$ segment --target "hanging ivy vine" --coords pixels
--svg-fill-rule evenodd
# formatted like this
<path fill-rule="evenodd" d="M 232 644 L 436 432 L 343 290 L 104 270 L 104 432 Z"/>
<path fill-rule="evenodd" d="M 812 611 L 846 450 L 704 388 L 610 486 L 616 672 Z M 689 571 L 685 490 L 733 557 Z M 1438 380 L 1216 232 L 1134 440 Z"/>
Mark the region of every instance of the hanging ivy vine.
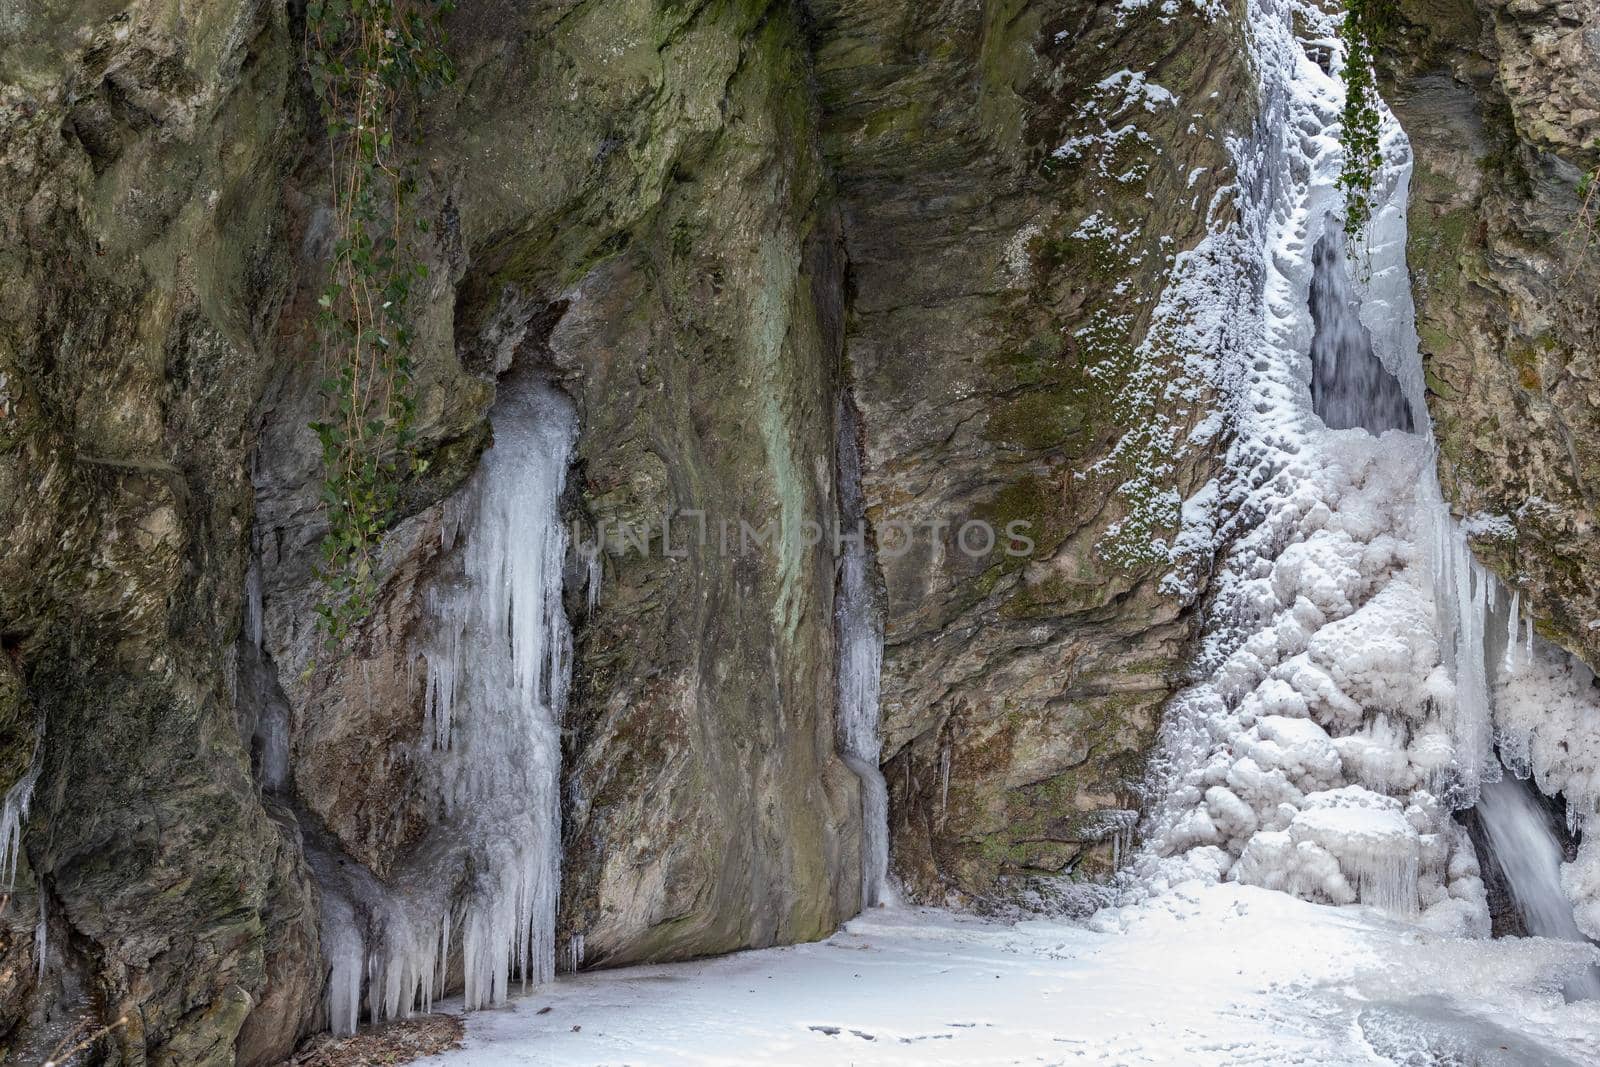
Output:
<path fill-rule="evenodd" d="M 1346 95 L 1342 119 L 1343 165 L 1338 185 L 1345 194 L 1345 233 L 1352 239 L 1361 238 L 1371 218 L 1375 183 L 1383 161 L 1380 138 L 1380 118 L 1374 61 L 1374 44 L 1392 30 L 1396 21 L 1395 0 L 1347 0 L 1346 14 L 1340 28 L 1345 48 L 1344 78 Z"/>
<path fill-rule="evenodd" d="M 440 21 L 453 5 L 450 0 L 311 0 L 306 7 L 305 58 L 327 132 L 333 238 L 327 281 L 318 299 L 323 413 L 311 426 L 320 440 L 324 472 L 322 499 L 330 523 L 315 572 L 324 589 L 317 611 L 326 636 L 339 642 L 370 612 L 376 596 L 375 558 L 383 534 L 396 514 L 402 480 L 425 469 L 426 462 L 415 453 L 411 297 L 427 272 L 417 253 L 413 230 L 426 232 L 426 220 L 409 218 L 415 179 L 411 162 L 416 100 L 454 78 Z"/>

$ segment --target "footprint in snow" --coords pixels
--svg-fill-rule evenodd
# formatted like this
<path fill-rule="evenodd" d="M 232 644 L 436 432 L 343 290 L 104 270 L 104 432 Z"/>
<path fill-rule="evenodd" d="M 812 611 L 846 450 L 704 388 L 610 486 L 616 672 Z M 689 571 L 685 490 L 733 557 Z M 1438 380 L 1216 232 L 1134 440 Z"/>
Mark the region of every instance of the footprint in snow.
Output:
<path fill-rule="evenodd" d="M 823 1025 L 810 1025 L 807 1029 L 829 1036 L 837 1036 L 843 1032 L 843 1027 Z M 854 1036 L 867 1041 L 876 1041 L 875 1035 L 859 1030 L 852 1029 L 848 1032 Z"/>

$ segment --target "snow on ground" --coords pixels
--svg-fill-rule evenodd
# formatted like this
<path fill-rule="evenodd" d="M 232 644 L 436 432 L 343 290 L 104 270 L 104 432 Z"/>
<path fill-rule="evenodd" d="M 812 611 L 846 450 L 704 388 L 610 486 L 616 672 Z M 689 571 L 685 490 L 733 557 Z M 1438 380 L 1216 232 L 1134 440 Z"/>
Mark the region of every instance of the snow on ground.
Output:
<path fill-rule="evenodd" d="M 934 910 L 882 909 L 820 943 L 747 952 L 693 963 L 633 967 L 566 977 L 503 1008 L 468 1015 L 465 1049 L 422 1061 L 433 1067 L 514 1067 L 518 1065 L 999 1064 L 1343 1065 L 1348 1064 L 1584 1064 L 1600 1037 L 1600 1002 L 1562 1003 L 1561 982 L 1600 954 L 1589 946 L 1535 939 L 1471 940 L 1448 938 L 1365 907 L 1329 908 L 1256 887 L 1194 883 L 1137 906 L 1102 911 L 1089 928 L 1050 920 L 1000 924 Z"/>

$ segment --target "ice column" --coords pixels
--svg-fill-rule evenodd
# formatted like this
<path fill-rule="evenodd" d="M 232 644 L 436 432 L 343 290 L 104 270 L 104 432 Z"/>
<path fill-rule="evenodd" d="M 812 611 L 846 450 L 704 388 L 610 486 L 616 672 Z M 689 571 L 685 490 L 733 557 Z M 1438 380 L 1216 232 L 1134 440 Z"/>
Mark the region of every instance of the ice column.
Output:
<path fill-rule="evenodd" d="M 845 526 L 836 599 L 836 628 L 838 648 L 837 724 L 841 757 L 861 781 L 863 840 L 862 869 L 862 906 L 867 909 L 887 902 L 889 845 L 887 787 L 880 768 L 879 693 L 883 636 L 872 557 L 867 543 L 861 480 L 858 416 L 847 399 L 840 404 L 838 454 L 841 512 Z"/>
<path fill-rule="evenodd" d="M 42 726 L 36 740 L 29 767 L 25 774 L 7 790 L 0 804 L 0 892 L 9 892 L 14 887 L 20 861 L 22 836 L 41 768 Z"/>
<path fill-rule="evenodd" d="M 466 1003 L 469 1009 L 504 1000 L 513 970 L 526 982 L 544 983 L 554 974 L 554 921 L 559 875 L 559 725 L 566 697 L 571 636 L 562 601 L 562 573 L 568 546 L 559 506 L 577 426 L 570 401 L 541 380 L 507 378 L 492 415 L 495 438 L 468 490 L 471 504 L 463 517 L 464 558 L 462 579 L 433 591 L 434 631 L 426 649 L 428 706 L 436 743 L 447 749 L 444 808 L 467 824 L 480 849 L 473 863 L 479 875 L 469 894 L 461 928 Z"/>

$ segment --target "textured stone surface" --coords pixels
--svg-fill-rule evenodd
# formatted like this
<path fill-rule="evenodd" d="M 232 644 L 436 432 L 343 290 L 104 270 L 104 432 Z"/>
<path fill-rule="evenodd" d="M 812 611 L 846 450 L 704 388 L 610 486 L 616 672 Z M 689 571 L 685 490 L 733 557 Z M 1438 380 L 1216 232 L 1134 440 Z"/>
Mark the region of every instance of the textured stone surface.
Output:
<path fill-rule="evenodd" d="M 0 788 L 25 772 L 42 718 L 41 775 L 18 898 L 0 925 L 0 1025 L 26 1060 L 80 1012 L 130 1016 L 106 1046 L 113 1062 L 268 1062 L 315 1024 L 323 979 L 305 840 L 389 878 L 409 870 L 436 811 L 415 753 L 422 712 L 418 592 L 441 559 L 444 510 L 487 444 L 496 377 L 515 361 L 539 365 L 575 400 L 581 429 L 565 507 L 582 529 L 653 528 L 649 553 L 611 545 L 593 614 L 576 559 L 567 578 L 578 649 L 565 741 L 563 936 L 583 935 L 588 965 L 675 958 L 821 936 L 858 907 L 859 787 L 834 753 L 834 569 L 829 545 L 740 546 L 736 524 L 833 518 L 837 405 L 846 391 L 861 413 L 866 497 L 880 552 L 887 635 L 883 703 L 896 870 L 920 899 L 990 897 L 1013 875 L 1103 873 L 1163 704 L 1183 667 L 1206 563 L 1164 592 L 1174 508 L 1212 476 L 1214 440 L 1151 475 L 1143 429 L 1159 420 L 1187 436 L 1206 398 L 1153 393 L 1192 353 L 1145 341 L 1172 262 L 1225 216 L 1226 137 L 1256 121 L 1240 4 L 1129 9 L 1082 0 L 470 2 L 451 18 L 460 82 L 426 106 L 417 211 L 431 221 L 420 313 L 421 446 L 433 463 L 386 541 L 381 609 L 344 649 L 323 649 L 312 621 L 318 539 L 314 298 L 329 245 L 326 177 L 296 71 L 298 28 L 279 5 L 30 2 L 0 22 L 0 421 Z M 1484 535 L 1478 547 L 1531 599 L 1547 632 L 1598 661 L 1591 492 L 1597 481 L 1593 250 L 1568 243 L 1578 174 L 1595 166 L 1594 11 L 1576 3 L 1410 0 L 1390 85 L 1419 153 L 1411 246 L 1446 484 L 1464 512 L 1509 516 L 1514 536 Z M 955 538 L 965 519 L 1030 522 L 1031 556 L 964 555 Z M 263 791 L 259 723 L 280 714 L 291 728 L 290 779 Z M 265 647 L 239 640 L 246 567 L 256 557 L 264 580 Z M 673 509 L 704 510 L 710 539 L 669 557 L 658 524 Z M 32 928 L 41 887 L 52 937 L 45 982 L 33 990 Z M 897 522 L 949 524 L 898 555 Z M 1116 74 L 1142 70 L 1167 96 Z M 1140 135 L 1083 140 L 1130 124 Z"/>
<path fill-rule="evenodd" d="M 822 518 L 834 511 L 832 397 L 838 343 L 828 319 L 839 284 L 828 211 L 816 203 L 820 182 L 796 11 L 786 4 L 628 5 L 582 9 L 545 39 L 487 56 L 479 78 L 500 77 L 509 87 L 504 99 L 476 95 L 453 125 L 468 132 L 461 151 L 488 156 L 492 175 L 530 165 L 563 177 L 518 187 L 468 174 L 462 225 L 483 239 L 470 292 L 495 297 L 501 310 L 533 297 L 566 304 L 542 352 L 580 406 L 576 512 L 611 531 L 598 610 L 580 620 L 568 746 L 562 932 L 582 935 L 590 963 L 682 957 L 821 936 L 858 908 L 857 784 L 833 752 L 832 560 L 824 547 L 721 548 L 720 524 Z M 687 556 L 668 558 L 660 518 L 675 509 L 704 510 L 709 542 L 700 544 L 692 517 L 676 525 Z M 647 555 L 615 544 L 620 527 L 655 530 Z M 560 73 L 552 83 L 519 77 L 528 66 Z"/>
<path fill-rule="evenodd" d="M 0 24 L 0 428 L 0 519 L 8 533 L 0 564 L 0 610 L 7 656 L 44 727 L 26 850 L 32 886 L 48 905 L 48 969 L 31 1000 L 13 988 L 7 1002 L 26 1023 L 9 1037 L 20 1061 L 43 1058 L 66 1020 L 128 1018 L 103 1044 L 109 1062 L 185 1063 L 271 1060 L 289 1049 L 321 990 L 310 886 L 291 830 L 279 826 L 259 801 L 235 722 L 231 684 L 251 494 L 244 463 L 249 416 L 273 356 L 272 329 L 285 287 L 278 183 L 289 158 L 289 27 L 281 7 L 249 3 L 33 4 L 11 5 Z M 15 770 L 15 746 L 34 743 L 7 706 L 4 767 Z M 273 1024 L 244 1026 L 256 1002 L 274 1004 Z"/>
<path fill-rule="evenodd" d="M 1174 254 L 1199 240 L 1215 190 L 1229 178 L 1221 135 L 1247 128 L 1253 104 L 1233 16 L 1210 21 L 1191 7 L 1126 13 L 1092 3 L 921 4 L 884 1 L 816 4 L 817 68 L 828 158 L 836 169 L 849 261 L 848 366 L 866 437 L 865 490 L 887 588 L 883 731 L 894 822 L 894 867 L 919 897 L 991 892 L 1002 873 L 1104 873 L 1112 856 L 1107 827 L 1128 813 L 1161 707 L 1184 663 L 1193 601 L 1157 590 L 1171 564 L 1137 548 L 1174 531 L 1167 520 L 1142 526 L 1141 502 L 1117 490 L 1140 466 L 1136 447 L 1109 457 L 1159 415 L 1130 403 L 1134 375 L 1174 376 L 1180 352 L 1136 355 Z M 1031 522 L 1032 558 L 964 554 L 956 540 L 965 521 Z M 1211 475 L 1209 452 L 1199 447 L 1141 492 L 1189 495 Z M 1175 102 L 1105 81 L 1126 68 L 1147 73 Z M 1127 124 L 1143 133 L 1062 153 L 1059 147 Z M 1180 425 L 1194 413 L 1173 401 L 1160 412 Z M 903 539 L 895 522 L 921 527 L 907 551 Z"/>
<path fill-rule="evenodd" d="M 1475 551 L 1515 589 L 1545 635 L 1600 666 L 1600 532 L 1595 520 L 1600 481 L 1600 304 L 1600 243 L 1579 224 L 1579 176 L 1600 166 L 1600 12 L 1593 4 L 1531 0 L 1410 0 L 1400 6 L 1407 23 L 1388 54 L 1392 103 L 1412 140 L 1417 159 L 1412 194 L 1409 256 L 1414 272 L 1422 347 L 1440 450 L 1440 477 L 1459 514 L 1476 519 Z"/>

